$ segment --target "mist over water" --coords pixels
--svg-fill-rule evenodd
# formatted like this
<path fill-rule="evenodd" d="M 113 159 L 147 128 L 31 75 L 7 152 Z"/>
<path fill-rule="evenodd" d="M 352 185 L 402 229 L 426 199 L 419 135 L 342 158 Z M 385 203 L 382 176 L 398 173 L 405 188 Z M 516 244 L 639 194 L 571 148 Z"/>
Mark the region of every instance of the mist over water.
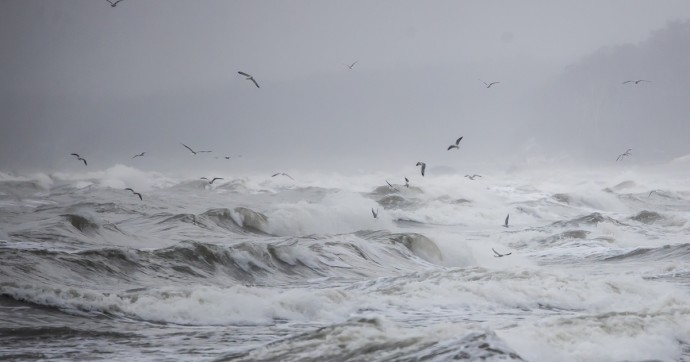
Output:
<path fill-rule="evenodd" d="M 112 7 L 105 1 L 10 0 L 0 3 L 0 270 L 0 360 L 428 361 L 690 361 L 690 150 L 688 146 L 690 103 L 690 9 L 685 1 L 471 2 L 257 2 L 125 0 Z M 254 75 L 261 88 L 246 80 L 238 70 Z M 462 135 L 458 149 L 446 149 Z M 426 162 L 425 176 L 414 164 Z"/>

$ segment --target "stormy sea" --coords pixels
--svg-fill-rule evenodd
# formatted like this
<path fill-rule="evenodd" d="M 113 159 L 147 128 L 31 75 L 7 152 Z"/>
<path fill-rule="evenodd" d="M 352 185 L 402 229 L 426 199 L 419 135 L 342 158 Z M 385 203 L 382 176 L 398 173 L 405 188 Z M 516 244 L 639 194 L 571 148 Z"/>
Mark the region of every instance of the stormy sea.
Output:
<path fill-rule="evenodd" d="M 0 172 L 0 360 L 313 361 L 690 361 L 690 163 L 687 159 L 650 167 L 621 165 L 580 171 L 566 168 L 522 169 L 483 174 L 472 179 L 461 173 L 428 171 L 424 178 L 413 167 L 403 173 L 365 173 L 349 175 L 310 172 L 281 175 L 218 173 L 214 182 L 191 175 L 183 177 L 118 165 L 96 171 L 40 173 Z"/>

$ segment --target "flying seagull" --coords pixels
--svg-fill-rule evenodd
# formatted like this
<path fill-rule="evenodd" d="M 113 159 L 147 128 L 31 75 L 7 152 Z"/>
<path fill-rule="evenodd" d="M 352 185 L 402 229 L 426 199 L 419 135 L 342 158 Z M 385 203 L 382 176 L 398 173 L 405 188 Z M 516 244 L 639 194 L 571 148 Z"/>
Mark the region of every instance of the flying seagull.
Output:
<path fill-rule="evenodd" d="M 191 152 L 192 152 L 193 155 L 196 155 L 198 153 L 209 153 L 213 151 L 194 151 L 193 149 L 186 145 L 182 143 L 181 144 Z"/>
<path fill-rule="evenodd" d="M 500 83 L 501 82 L 493 82 L 489 83 L 483 82 L 486 86 L 486 88 L 490 88 L 492 85 Z"/>
<path fill-rule="evenodd" d="M 624 153 L 620 154 L 617 158 L 616 161 L 622 160 L 627 156 L 631 156 L 631 153 L 632 149 L 627 149 Z"/>
<path fill-rule="evenodd" d="M 396 188 L 386 180 L 386 182 L 390 188 L 394 190 L 399 192 L 400 191 Z"/>
<path fill-rule="evenodd" d="M 140 193 L 136 192 L 131 188 L 126 188 L 125 190 L 131 191 L 134 195 L 136 195 L 141 199 L 139 200 L 143 201 L 142 195 Z"/>
<path fill-rule="evenodd" d="M 186 145 L 182 143 L 181 144 L 191 152 L 192 152 L 193 155 L 196 155 L 197 153 L 197 152 L 193 150 L 193 149 Z"/>
<path fill-rule="evenodd" d="M 404 177 L 405 181 L 405 187 L 409 188 L 409 181 L 407 177 Z"/>
<path fill-rule="evenodd" d="M 622 82 L 622 84 L 633 83 L 637 85 L 638 84 L 641 82 L 647 82 L 651 83 L 651 81 L 640 79 L 638 80 L 630 80 Z"/>
<path fill-rule="evenodd" d="M 495 254 L 494 257 L 500 257 L 498 258 L 505 256 L 511 255 L 512 253 L 512 252 L 504 254 L 502 254 L 498 253 L 495 249 L 492 248 L 492 250 L 494 253 Z"/>
<path fill-rule="evenodd" d="M 246 73 L 241 71 L 238 71 L 238 73 L 246 77 L 247 80 L 250 80 L 255 84 L 257 88 L 260 88 L 259 84 L 257 82 L 254 78 L 254 77 L 249 74 Z"/>
<path fill-rule="evenodd" d="M 288 174 L 283 172 L 278 172 L 280 173 L 276 173 L 271 176 L 271 177 L 275 177 L 281 175 L 285 176 L 293 180 L 295 179 L 293 178 Z"/>
<path fill-rule="evenodd" d="M 447 149 L 448 150 L 450 150 L 454 148 L 457 149 L 459 149 L 459 144 L 460 142 L 463 138 L 463 136 L 462 136 L 456 140 L 455 144 L 450 145 Z"/>
<path fill-rule="evenodd" d="M 348 65 L 346 64 L 345 66 L 349 68 L 351 70 L 352 70 L 354 66 L 359 62 L 357 61 L 353 62 L 352 64 Z"/>
<path fill-rule="evenodd" d="M 113 2 L 110 0 L 106 0 L 110 5 L 110 6 L 114 8 L 119 2 L 124 1 L 122 0 L 117 0 L 114 2 Z"/>
<path fill-rule="evenodd" d="M 657 190 L 653 190 L 649 193 L 648 198 L 652 196 L 651 195 L 654 193 L 657 193 Z"/>
<path fill-rule="evenodd" d="M 86 167 L 87 165 L 87 161 L 79 155 L 76 153 L 71 153 L 71 155 L 77 157 L 77 159 L 83 161 Z"/>
<path fill-rule="evenodd" d="M 144 156 L 146 152 L 143 152 L 139 154 L 133 156 L 132 159 L 136 158 L 137 157 L 142 157 Z"/>
<path fill-rule="evenodd" d="M 508 228 L 509 226 L 509 214 L 508 214 L 505 219 L 503 227 L 504 227 Z"/>
<path fill-rule="evenodd" d="M 377 219 L 378 215 L 378 209 L 376 209 L 376 212 L 372 207 L 372 211 L 371 209 L 374 218 Z"/>
<path fill-rule="evenodd" d="M 209 181 L 210 180 L 208 178 L 204 177 L 200 178 L 208 181 L 210 182 L 208 183 L 211 184 L 215 181 L 218 180 L 223 180 L 223 178 L 215 177 Z"/>
<path fill-rule="evenodd" d="M 469 180 L 473 180 L 477 177 L 481 177 L 480 178 L 483 176 L 476 174 L 472 174 L 474 175 L 465 175 L 464 177 L 471 179 Z"/>
<path fill-rule="evenodd" d="M 415 165 L 417 166 L 421 166 L 421 175 L 424 176 L 425 172 L 426 164 L 423 162 L 419 162 Z"/>

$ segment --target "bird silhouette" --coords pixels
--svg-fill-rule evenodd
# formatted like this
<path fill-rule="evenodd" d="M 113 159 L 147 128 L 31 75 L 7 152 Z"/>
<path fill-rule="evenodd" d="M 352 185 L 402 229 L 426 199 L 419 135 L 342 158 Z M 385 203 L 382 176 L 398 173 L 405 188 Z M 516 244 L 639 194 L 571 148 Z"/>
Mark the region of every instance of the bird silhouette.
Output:
<path fill-rule="evenodd" d="M 616 161 L 622 160 L 627 156 L 631 156 L 631 153 L 632 149 L 627 149 L 624 153 L 620 154 L 617 158 Z"/>
<path fill-rule="evenodd" d="M 492 250 L 494 253 L 495 254 L 494 257 L 500 257 L 498 258 L 505 256 L 511 255 L 512 253 L 512 252 L 504 254 L 502 254 L 498 253 L 495 249 L 492 248 Z"/>
<path fill-rule="evenodd" d="M 209 181 L 209 184 L 213 184 L 214 181 L 219 180 L 223 180 L 223 178 L 217 177 L 212 178 L 214 179 L 209 180 L 208 178 L 204 177 L 200 178 L 208 181 Z"/>
<path fill-rule="evenodd" d="M 115 2 L 109 1 L 111 0 L 106 0 L 110 5 L 110 6 L 114 8 L 115 7 L 116 7 L 118 3 L 119 3 L 124 0 L 116 0 Z"/>
<path fill-rule="evenodd" d="M 125 188 L 125 190 L 131 191 L 133 194 L 139 197 L 142 202 L 143 200 L 143 198 L 141 194 L 137 192 L 136 192 L 131 188 Z"/>
<path fill-rule="evenodd" d="M 652 82 L 647 80 L 641 79 L 637 80 L 630 80 L 622 82 L 622 84 L 624 84 L 633 83 L 637 85 L 638 84 L 642 82 L 647 82 L 651 83 Z"/>
<path fill-rule="evenodd" d="M 200 151 L 194 151 L 193 149 L 186 145 L 182 143 L 181 143 L 184 147 L 188 149 L 193 155 L 197 155 L 199 153 L 209 153 L 213 151 L 206 151 L 208 150 Z"/>
<path fill-rule="evenodd" d="M 257 82 L 252 75 L 246 73 L 241 71 L 238 71 L 238 73 L 246 77 L 247 80 L 250 80 L 257 86 L 255 87 L 260 88 L 259 84 Z"/>
<path fill-rule="evenodd" d="M 490 88 L 491 86 L 495 84 L 499 84 L 501 82 L 490 82 L 492 83 L 483 82 L 486 86 L 486 88 Z"/>
<path fill-rule="evenodd" d="M 86 160 L 79 155 L 80 154 L 75 153 L 71 153 L 71 155 L 77 157 L 77 159 L 83 161 L 84 165 L 86 166 L 88 165 Z"/>
<path fill-rule="evenodd" d="M 426 165 L 425 163 L 420 161 L 421 162 L 417 162 L 416 166 L 421 166 L 421 174 L 424 178 Z"/>
<path fill-rule="evenodd" d="M 399 192 L 400 191 L 396 188 L 386 180 L 386 182 L 391 189 Z"/>
<path fill-rule="evenodd" d="M 283 172 L 279 172 L 274 174 L 270 177 L 275 177 L 280 175 L 285 176 L 293 180 L 295 179 L 293 178 L 288 174 Z"/>
<path fill-rule="evenodd" d="M 450 145 L 447 149 L 448 150 L 450 150 L 454 148 L 457 149 L 459 149 L 459 144 L 462 139 L 463 139 L 463 135 L 456 140 L 455 144 Z"/>

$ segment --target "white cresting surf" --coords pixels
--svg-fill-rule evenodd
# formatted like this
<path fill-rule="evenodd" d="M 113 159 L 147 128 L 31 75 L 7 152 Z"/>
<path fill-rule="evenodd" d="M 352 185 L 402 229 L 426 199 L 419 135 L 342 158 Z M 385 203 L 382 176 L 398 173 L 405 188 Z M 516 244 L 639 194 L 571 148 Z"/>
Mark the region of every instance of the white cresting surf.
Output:
<path fill-rule="evenodd" d="M 179 177 L 117 165 L 104 170 L 21 175 L 0 174 L 0 359 L 316 361 L 480 360 L 595 361 L 690 360 L 690 166 L 685 159 L 664 166 L 580 172 L 562 169 L 519 170 L 466 179 L 465 173 L 422 176 L 414 166 L 395 174 L 347 175 L 289 172 L 293 178 L 211 172 L 218 179 L 212 184 L 195 176 Z M 506 214 L 510 215 L 510 227 L 503 227 Z"/>

